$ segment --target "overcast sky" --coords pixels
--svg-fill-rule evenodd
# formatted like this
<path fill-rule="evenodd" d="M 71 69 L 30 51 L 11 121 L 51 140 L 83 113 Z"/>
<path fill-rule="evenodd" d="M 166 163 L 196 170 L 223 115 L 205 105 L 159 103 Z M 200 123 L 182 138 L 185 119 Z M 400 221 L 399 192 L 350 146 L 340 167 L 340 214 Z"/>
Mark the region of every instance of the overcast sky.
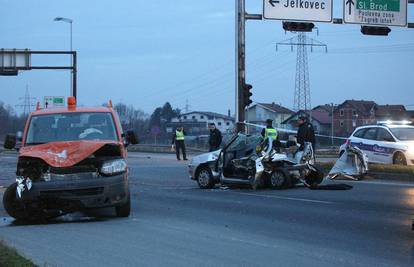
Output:
<path fill-rule="evenodd" d="M 159 0 L 155 1 L 131 0 L 90 0 L 86 1 L 74 0 L 0 0 L 2 13 L 0 17 L 0 48 L 28 48 L 34 50 L 69 50 L 69 25 L 62 22 L 54 22 L 53 18 L 60 16 L 73 18 L 73 47 L 78 53 L 78 101 L 83 105 L 100 105 L 110 99 L 131 104 L 149 113 L 156 107 L 168 101 L 175 107 L 184 108 L 188 99 L 191 110 L 202 110 L 226 113 L 228 109 L 234 110 L 234 0 Z M 380 104 L 405 104 L 414 110 L 414 29 L 394 27 L 388 37 L 363 36 L 358 25 L 336 25 L 318 22 L 319 36 L 314 33 L 307 36 L 328 45 L 328 53 L 316 48 L 309 56 L 309 69 L 312 105 L 327 103 L 340 103 L 347 99 L 360 99 L 373 100 Z M 247 81 L 253 85 L 253 100 L 259 102 L 276 102 L 292 109 L 295 81 L 296 51 L 291 52 L 289 47 L 281 47 L 276 53 L 275 46 L 276 42 L 291 38 L 294 34 L 284 32 L 280 21 L 248 21 L 246 34 L 247 48 Z M 46 95 L 68 95 L 70 77 L 68 71 L 31 71 L 21 73 L 16 77 L 0 77 L 0 101 L 13 105 L 18 105 L 28 83 L 31 96 L 41 100 Z M 59 57 L 35 57 L 32 64 L 68 64 L 70 59 Z M 261 13 L 262 0 L 246 0 L 248 13 Z M 342 1 L 334 1 L 334 17 L 342 17 Z M 409 21 L 414 22 L 414 5 L 408 9 Z"/>

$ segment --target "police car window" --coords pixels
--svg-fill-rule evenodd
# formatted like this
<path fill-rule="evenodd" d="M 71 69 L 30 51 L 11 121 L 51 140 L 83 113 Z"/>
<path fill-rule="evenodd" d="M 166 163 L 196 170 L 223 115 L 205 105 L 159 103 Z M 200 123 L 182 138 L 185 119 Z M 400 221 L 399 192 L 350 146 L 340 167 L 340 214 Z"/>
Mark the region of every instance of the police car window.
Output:
<path fill-rule="evenodd" d="M 385 129 L 381 128 L 378 128 L 377 136 L 377 140 L 380 141 L 394 141 L 394 139 L 390 133 Z"/>
<path fill-rule="evenodd" d="M 367 129 L 363 136 L 364 139 L 373 140 L 377 139 L 376 138 L 376 134 L 377 130 L 376 128 L 371 128 Z"/>
<path fill-rule="evenodd" d="M 367 129 L 361 129 L 357 131 L 354 135 L 354 137 L 361 138 L 362 138 L 366 130 Z"/>
<path fill-rule="evenodd" d="M 397 139 L 403 141 L 413 141 L 414 139 L 414 128 L 409 127 L 405 128 L 400 127 L 402 128 L 392 128 L 390 129 Z"/>

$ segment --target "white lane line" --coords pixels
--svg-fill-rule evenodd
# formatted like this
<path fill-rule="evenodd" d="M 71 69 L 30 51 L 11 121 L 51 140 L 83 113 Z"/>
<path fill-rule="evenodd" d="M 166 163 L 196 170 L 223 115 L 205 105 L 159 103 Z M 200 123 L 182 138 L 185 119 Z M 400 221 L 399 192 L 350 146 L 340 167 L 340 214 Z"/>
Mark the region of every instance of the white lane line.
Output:
<path fill-rule="evenodd" d="M 394 181 L 396 182 L 388 181 L 378 181 L 380 180 L 372 181 L 356 181 L 346 180 L 346 183 L 352 183 L 359 184 L 357 183 L 366 184 L 383 185 L 390 185 L 404 187 L 414 187 L 414 183 L 409 183 Z"/>
<path fill-rule="evenodd" d="M 326 201 L 310 199 L 301 198 L 287 197 L 272 195 L 264 195 L 251 193 L 233 192 L 231 193 L 237 193 L 237 194 L 253 196 L 267 198 L 271 198 L 287 200 L 297 201 L 314 203 L 325 204 L 334 204 L 335 202 Z"/>

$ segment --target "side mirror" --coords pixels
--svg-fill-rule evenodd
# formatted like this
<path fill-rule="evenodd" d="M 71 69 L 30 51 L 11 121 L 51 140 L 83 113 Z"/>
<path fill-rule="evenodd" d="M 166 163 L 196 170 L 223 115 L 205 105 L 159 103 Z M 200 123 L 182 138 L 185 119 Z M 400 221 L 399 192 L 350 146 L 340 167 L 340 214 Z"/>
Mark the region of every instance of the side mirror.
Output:
<path fill-rule="evenodd" d="M 125 139 L 127 143 L 128 144 L 132 144 L 134 145 L 139 143 L 139 142 L 138 138 L 134 132 L 135 131 L 130 130 L 128 131 L 126 131 L 125 135 Z"/>
<path fill-rule="evenodd" d="M 4 148 L 7 149 L 14 149 L 16 145 L 16 136 L 14 135 L 9 135 L 11 134 L 7 135 L 6 135 L 4 143 Z"/>

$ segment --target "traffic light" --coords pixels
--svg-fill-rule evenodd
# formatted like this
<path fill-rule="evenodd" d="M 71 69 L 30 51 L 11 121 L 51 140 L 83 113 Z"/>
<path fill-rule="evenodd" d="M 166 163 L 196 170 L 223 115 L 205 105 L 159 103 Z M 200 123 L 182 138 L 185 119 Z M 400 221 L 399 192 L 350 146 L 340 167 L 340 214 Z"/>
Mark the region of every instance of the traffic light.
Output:
<path fill-rule="evenodd" d="M 293 22 L 283 21 L 283 28 L 285 31 L 302 32 L 312 32 L 313 27 L 314 29 L 314 25 L 313 23 L 297 22 Z"/>
<path fill-rule="evenodd" d="M 371 35 L 384 36 L 388 36 L 388 35 L 391 31 L 391 29 L 387 27 L 383 27 L 365 26 L 361 26 L 361 33 L 365 35 Z"/>
<path fill-rule="evenodd" d="M 243 95 L 244 95 L 243 99 L 244 103 L 244 107 L 248 107 L 252 102 L 252 100 L 250 99 L 252 95 L 252 92 L 249 91 L 253 88 L 253 86 L 249 84 L 245 84 L 243 90 Z"/>

